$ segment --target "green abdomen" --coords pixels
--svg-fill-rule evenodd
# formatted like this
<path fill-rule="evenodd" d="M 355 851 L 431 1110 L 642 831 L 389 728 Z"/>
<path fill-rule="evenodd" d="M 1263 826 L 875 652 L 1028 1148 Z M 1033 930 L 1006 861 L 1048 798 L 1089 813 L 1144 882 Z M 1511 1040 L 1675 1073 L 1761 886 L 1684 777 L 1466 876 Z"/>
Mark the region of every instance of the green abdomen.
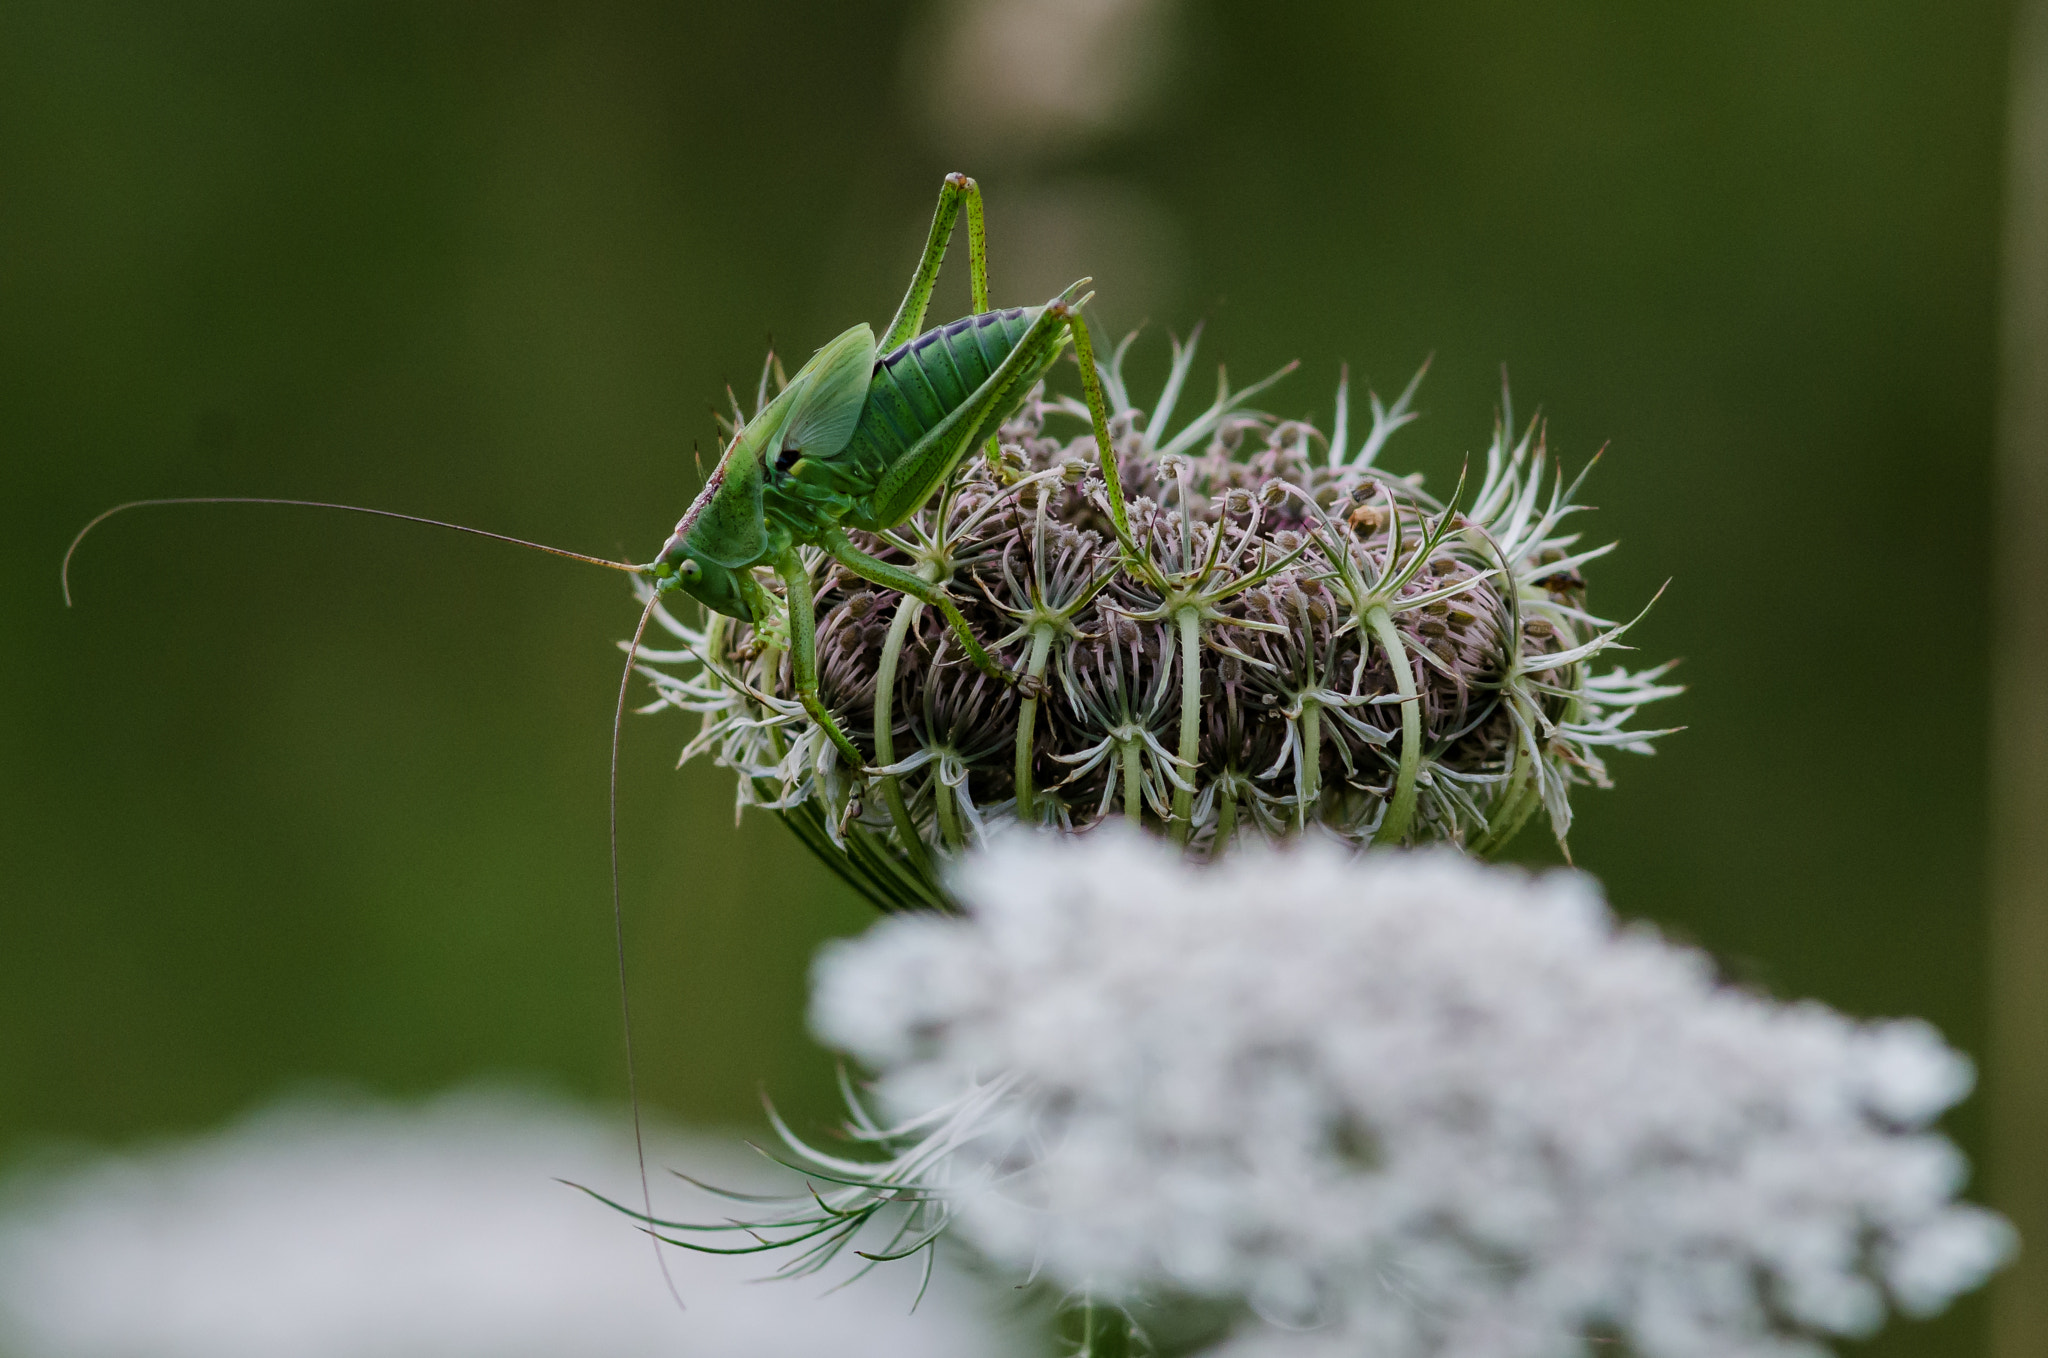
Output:
<path fill-rule="evenodd" d="M 980 387 L 1029 330 L 1036 309 L 1012 308 L 969 316 L 923 333 L 879 358 L 871 383 L 868 399 L 842 459 L 878 472 L 894 464 L 900 455 L 962 404 Z"/>

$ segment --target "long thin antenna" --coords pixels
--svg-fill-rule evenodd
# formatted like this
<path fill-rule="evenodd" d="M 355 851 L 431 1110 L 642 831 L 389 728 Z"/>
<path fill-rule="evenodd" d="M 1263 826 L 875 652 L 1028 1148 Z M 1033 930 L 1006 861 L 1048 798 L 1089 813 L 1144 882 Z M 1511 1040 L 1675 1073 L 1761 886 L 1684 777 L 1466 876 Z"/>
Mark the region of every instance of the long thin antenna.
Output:
<path fill-rule="evenodd" d="M 612 732 L 609 795 L 610 825 L 610 867 L 616 955 L 630 1105 L 645 1220 L 653 1219 L 633 1042 L 620 886 L 618 769 L 624 711 L 639 646 L 660 596 L 651 593 L 635 628 L 620 681 Z M 666 1264 L 659 1236 L 651 1228 L 647 1231 L 664 1281 L 678 1309 L 686 1309 Z"/>
<path fill-rule="evenodd" d="M 612 910 L 630 1105 L 645 1217 L 652 1220 L 652 1205 L 633 1045 L 631 1012 L 628 988 L 619 862 L 618 771 L 625 706 L 639 647 L 660 596 L 651 593 L 634 631 L 620 683 L 612 730 L 609 782 L 609 842 Z M 633 575 L 646 575 L 646 567 L 593 556 L 482 529 L 418 515 L 333 502 L 267 497 L 192 496 L 145 499 L 118 504 L 98 514 L 81 528 L 66 550 L 59 574 L 66 606 L 73 604 L 68 575 L 71 561 L 82 542 L 99 525 L 115 515 L 136 508 L 179 505 L 238 504 L 332 509 L 426 525 L 486 538 Z M 650 1230 L 650 1241 L 665 1284 L 679 1309 L 686 1309 L 662 1252 L 660 1239 Z"/>
<path fill-rule="evenodd" d="M 331 509 L 427 525 L 473 535 L 539 551 L 567 559 L 637 575 L 647 573 L 643 566 L 600 558 L 473 527 L 412 514 L 332 502 L 280 498 L 195 496 L 146 499 L 120 503 L 98 514 L 79 530 L 64 555 L 60 575 L 66 607 L 72 604 L 69 569 L 73 556 L 86 537 L 100 524 L 115 515 L 135 508 L 178 505 L 228 504 L 263 505 Z"/>

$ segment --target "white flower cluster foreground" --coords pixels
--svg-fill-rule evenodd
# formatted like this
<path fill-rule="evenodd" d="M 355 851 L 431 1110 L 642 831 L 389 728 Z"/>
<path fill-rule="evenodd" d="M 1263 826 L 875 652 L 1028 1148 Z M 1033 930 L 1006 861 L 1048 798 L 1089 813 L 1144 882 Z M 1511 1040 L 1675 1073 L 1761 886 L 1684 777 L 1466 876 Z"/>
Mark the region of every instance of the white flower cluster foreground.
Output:
<path fill-rule="evenodd" d="M 1447 854 L 1353 855 L 1328 845 L 1240 851 L 1212 868 L 1184 865 L 1167 846 L 1106 830 L 1077 840 L 1013 837 L 967 863 L 954 884 L 973 917 L 896 916 L 820 958 L 812 1019 L 820 1035 L 880 1073 L 880 1101 L 905 1120 L 950 1104 L 974 1109 L 971 1125 L 914 1129 L 926 1149 L 945 1140 L 954 1229 L 997 1260 L 1124 1302 L 1178 1293 L 1242 1300 L 1254 1314 L 1228 1343 L 1231 1353 L 1533 1358 L 1622 1350 L 1646 1358 L 1783 1358 L 1826 1351 L 1817 1339 L 1873 1331 L 1889 1309 L 1929 1314 L 1994 1271 L 2013 1245 L 2001 1218 L 1953 1199 L 1966 1174 L 1960 1154 L 1928 1126 L 1970 1088 L 1970 1065 L 1922 1021 L 1860 1023 L 1816 1003 L 1782 1004 L 1718 984 L 1705 957 L 1613 920 L 1590 878 L 1485 867 Z"/>
<path fill-rule="evenodd" d="M 628 1219 L 555 1180 L 558 1175 L 637 1201 L 637 1170 L 623 1112 L 598 1113 L 536 1096 L 477 1090 L 448 1095 L 421 1106 L 302 1100 L 267 1110 L 214 1134 L 74 1164 L 19 1167 L 0 1188 L 0 1350 L 16 1358 L 698 1358 L 1016 1358 L 1025 1338 L 968 1279 L 942 1269 L 916 1315 L 909 1312 L 916 1279 L 818 1297 L 825 1288 L 752 1287 L 760 1263 L 669 1251 L 670 1267 L 687 1309 L 679 1312 L 660 1280 L 646 1236 Z M 761 1186 L 762 1161 L 733 1147 L 663 1136 L 649 1142 L 649 1164 Z"/>

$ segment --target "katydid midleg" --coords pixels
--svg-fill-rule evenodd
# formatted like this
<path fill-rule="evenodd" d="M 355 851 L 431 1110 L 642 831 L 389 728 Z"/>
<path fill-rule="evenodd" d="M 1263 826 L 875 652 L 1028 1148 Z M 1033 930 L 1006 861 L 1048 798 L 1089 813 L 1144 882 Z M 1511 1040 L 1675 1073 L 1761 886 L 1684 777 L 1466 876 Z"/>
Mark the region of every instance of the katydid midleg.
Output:
<path fill-rule="evenodd" d="M 866 761 L 819 696 L 813 589 L 800 547 L 813 547 L 857 577 L 920 600 L 944 616 L 973 664 L 1008 683 L 1024 682 L 990 655 L 946 592 L 946 582 L 878 559 L 855 545 L 846 529 L 880 534 L 909 520 L 949 481 L 969 453 L 1016 411 L 1070 342 L 1075 348 L 1115 530 L 1129 550 L 1130 540 L 1102 388 L 1078 293 L 1086 278 L 1036 308 L 991 308 L 982 204 L 975 180 L 956 173 L 945 179 L 926 245 L 901 304 L 880 341 L 864 322 L 827 343 L 756 416 L 738 429 L 655 560 L 642 564 L 609 560 L 424 516 L 325 501 L 208 496 L 143 499 L 115 505 L 86 523 L 66 550 L 60 574 L 66 603 L 71 601 L 69 568 L 81 544 L 103 521 L 133 508 L 179 504 L 266 504 L 342 510 L 464 532 L 651 579 L 654 586 L 628 649 L 613 718 L 611 785 L 612 906 L 636 1143 L 641 1139 L 618 876 L 618 751 L 625 701 L 639 643 L 658 600 L 680 589 L 712 610 L 760 625 L 772 624 L 779 603 L 757 574 L 767 568 L 782 582 L 793 684 L 807 713 L 858 777 Z M 920 333 L 948 243 L 963 209 L 968 218 L 973 316 Z M 652 1215 L 642 1152 L 642 1197 Z"/>

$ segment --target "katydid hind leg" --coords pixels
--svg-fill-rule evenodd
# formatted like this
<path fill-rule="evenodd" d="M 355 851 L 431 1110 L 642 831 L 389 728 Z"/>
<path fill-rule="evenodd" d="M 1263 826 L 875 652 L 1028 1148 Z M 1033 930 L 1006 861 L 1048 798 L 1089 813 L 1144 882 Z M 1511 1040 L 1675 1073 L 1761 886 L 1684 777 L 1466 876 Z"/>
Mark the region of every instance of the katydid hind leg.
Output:
<path fill-rule="evenodd" d="M 1134 551 L 1113 441 L 1109 432 L 1107 404 L 1095 360 L 1093 343 L 1080 307 L 1088 300 L 1072 304 L 1057 301 L 1046 309 L 1059 315 L 1072 337 L 1083 386 L 1114 528 L 1125 549 Z"/>
<path fill-rule="evenodd" d="M 964 192 L 965 208 L 968 221 L 969 239 L 969 260 L 972 306 L 975 313 L 985 313 L 993 309 L 989 279 L 986 228 L 981 195 L 976 181 L 968 178 Z"/>
<path fill-rule="evenodd" d="M 972 308 L 977 315 L 993 311 L 992 293 L 989 281 L 986 227 L 980 194 L 977 186 L 969 190 L 966 200 L 969 234 L 969 256 Z M 991 432 L 984 445 L 984 454 L 991 473 L 1000 481 L 1006 480 L 1001 461 L 999 438 Z"/>
<path fill-rule="evenodd" d="M 884 529 L 898 525 L 924 506 L 972 447 L 981 431 L 994 417 L 1011 409 L 1052 362 L 1064 340 L 1065 297 L 1088 280 L 1083 280 L 1042 310 L 1024 336 L 975 392 L 890 464 L 873 494 L 870 506 L 871 523 L 856 525 Z"/>
<path fill-rule="evenodd" d="M 919 334 L 948 243 L 964 201 L 969 213 L 971 251 L 978 256 L 986 250 L 978 185 L 968 176 L 956 172 L 946 176 L 924 250 L 905 295 L 879 347 L 885 353 Z M 986 288 L 985 259 L 978 271 L 983 292 Z M 971 250 L 976 238 L 985 242 L 980 250 Z"/>

